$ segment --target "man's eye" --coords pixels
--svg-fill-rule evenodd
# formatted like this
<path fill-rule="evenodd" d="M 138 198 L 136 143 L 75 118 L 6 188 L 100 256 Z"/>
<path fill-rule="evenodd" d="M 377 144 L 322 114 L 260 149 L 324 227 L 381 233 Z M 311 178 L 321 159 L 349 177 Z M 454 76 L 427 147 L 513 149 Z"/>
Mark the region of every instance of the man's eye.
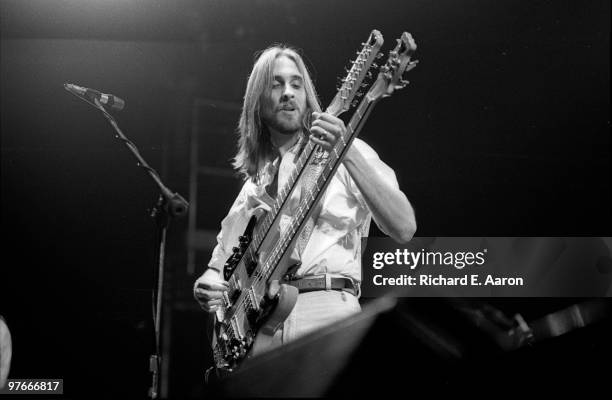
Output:
<path fill-rule="evenodd" d="M 277 88 L 281 86 L 281 83 L 276 81 L 274 82 L 273 82 L 272 86 L 273 88 Z"/>
<path fill-rule="evenodd" d="M 295 89 L 301 89 L 302 85 L 299 83 L 293 83 L 292 86 Z"/>

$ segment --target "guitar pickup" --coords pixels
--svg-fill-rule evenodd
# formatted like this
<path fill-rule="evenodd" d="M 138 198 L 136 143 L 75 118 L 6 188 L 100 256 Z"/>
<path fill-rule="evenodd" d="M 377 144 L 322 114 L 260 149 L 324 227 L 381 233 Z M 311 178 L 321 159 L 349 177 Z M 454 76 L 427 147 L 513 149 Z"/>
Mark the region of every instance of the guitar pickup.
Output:
<path fill-rule="evenodd" d="M 250 278 L 257 266 L 258 265 L 256 261 L 252 259 L 247 259 L 246 261 L 245 259 L 245 264 L 246 270 L 249 276 Z"/>
<path fill-rule="evenodd" d="M 232 275 L 232 276 L 228 282 L 229 282 L 230 288 L 230 297 L 234 297 L 233 293 L 237 291 L 237 292 L 241 292 L 242 290 L 242 286 L 240 281 L 237 277 L 236 275 Z"/>

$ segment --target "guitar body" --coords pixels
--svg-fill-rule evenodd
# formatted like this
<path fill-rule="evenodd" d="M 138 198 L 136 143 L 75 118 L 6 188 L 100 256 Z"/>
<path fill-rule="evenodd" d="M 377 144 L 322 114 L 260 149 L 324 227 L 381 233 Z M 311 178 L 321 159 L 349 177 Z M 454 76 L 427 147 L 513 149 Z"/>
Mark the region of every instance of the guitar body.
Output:
<path fill-rule="evenodd" d="M 279 284 L 278 281 L 272 281 L 268 286 L 267 298 L 272 299 L 268 305 L 267 314 L 252 344 L 251 348 L 243 358 L 249 358 L 253 356 L 259 355 L 275 347 L 279 343 L 273 339 L 275 334 L 281 327 L 293 309 L 297 301 L 298 295 L 298 289 L 292 286 L 285 284 Z M 221 379 L 229 375 L 232 369 L 223 361 L 218 360 L 215 354 L 215 366 L 208 369 L 205 374 L 205 381 L 210 384 L 216 379 Z M 224 333 L 214 329 L 212 340 L 213 350 L 218 346 L 218 338 Z M 216 329 L 222 325 L 215 324 Z"/>
<path fill-rule="evenodd" d="M 246 229 L 239 240 L 239 247 L 234 248 L 234 253 L 226 262 L 223 273 L 230 286 L 226 300 L 227 306 L 215 312 L 215 320 L 211 343 L 217 368 L 230 370 L 235 367 L 234 363 L 243 358 L 262 353 L 266 349 L 270 347 L 274 336 L 293 309 L 297 301 L 298 291 L 295 287 L 280 283 L 285 273 L 298 262 L 290 256 L 290 251 L 282 258 L 268 279 L 262 280 L 260 268 L 271 255 L 265 250 L 255 254 L 243 254 L 244 249 L 248 249 L 255 228 L 266 215 L 265 211 L 258 208 L 251 217 Z M 278 226 L 274 224 L 269 233 L 262 243 L 261 249 L 272 249 L 280 237 Z M 251 312 L 240 312 L 239 304 L 245 305 Z"/>

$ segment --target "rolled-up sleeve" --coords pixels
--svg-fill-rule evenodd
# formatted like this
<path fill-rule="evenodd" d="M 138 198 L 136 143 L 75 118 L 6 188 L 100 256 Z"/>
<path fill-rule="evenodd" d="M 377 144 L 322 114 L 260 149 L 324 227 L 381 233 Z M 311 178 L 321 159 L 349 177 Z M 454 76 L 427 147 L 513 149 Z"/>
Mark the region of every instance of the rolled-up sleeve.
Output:
<path fill-rule="evenodd" d="M 244 225 L 243 230 L 247 225 L 242 221 L 245 220 L 246 192 L 246 184 L 245 184 L 231 207 L 228 213 L 221 223 L 221 229 L 216 238 L 217 242 L 208 265 L 208 267 L 218 271 L 222 271 L 225 263 L 231 254 L 231 248 L 237 244 L 233 242 L 237 242 L 239 234 L 235 233 Z"/>
<path fill-rule="evenodd" d="M 358 138 L 353 141 L 353 146 L 360 152 L 364 159 L 374 166 L 380 178 L 394 189 L 399 189 L 399 184 L 394 170 L 383 161 L 379 157 L 376 151 L 366 143 Z M 348 185 L 350 190 L 364 207 L 368 207 L 361 193 L 352 178 L 348 174 L 349 178 Z"/>

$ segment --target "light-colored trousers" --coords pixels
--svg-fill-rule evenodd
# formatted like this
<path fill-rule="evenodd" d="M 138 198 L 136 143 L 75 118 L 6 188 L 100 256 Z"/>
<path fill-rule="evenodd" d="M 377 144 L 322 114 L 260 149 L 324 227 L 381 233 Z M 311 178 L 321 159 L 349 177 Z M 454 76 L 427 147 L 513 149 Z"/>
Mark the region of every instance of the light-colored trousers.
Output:
<path fill-rule="evenodd" d="M 301 337 L 307 334 L 332 324 L 361 311 L 360 305 L 356 296 L 344 291 L 332 290 L 328 291 L 324 290 L 318 290 L 299 294 L 295 307 L 285 321 L 283 327 L 275 333 L 271 346 L 267 349 L 261 349 L 261 351 L 268 351 Z"/>

